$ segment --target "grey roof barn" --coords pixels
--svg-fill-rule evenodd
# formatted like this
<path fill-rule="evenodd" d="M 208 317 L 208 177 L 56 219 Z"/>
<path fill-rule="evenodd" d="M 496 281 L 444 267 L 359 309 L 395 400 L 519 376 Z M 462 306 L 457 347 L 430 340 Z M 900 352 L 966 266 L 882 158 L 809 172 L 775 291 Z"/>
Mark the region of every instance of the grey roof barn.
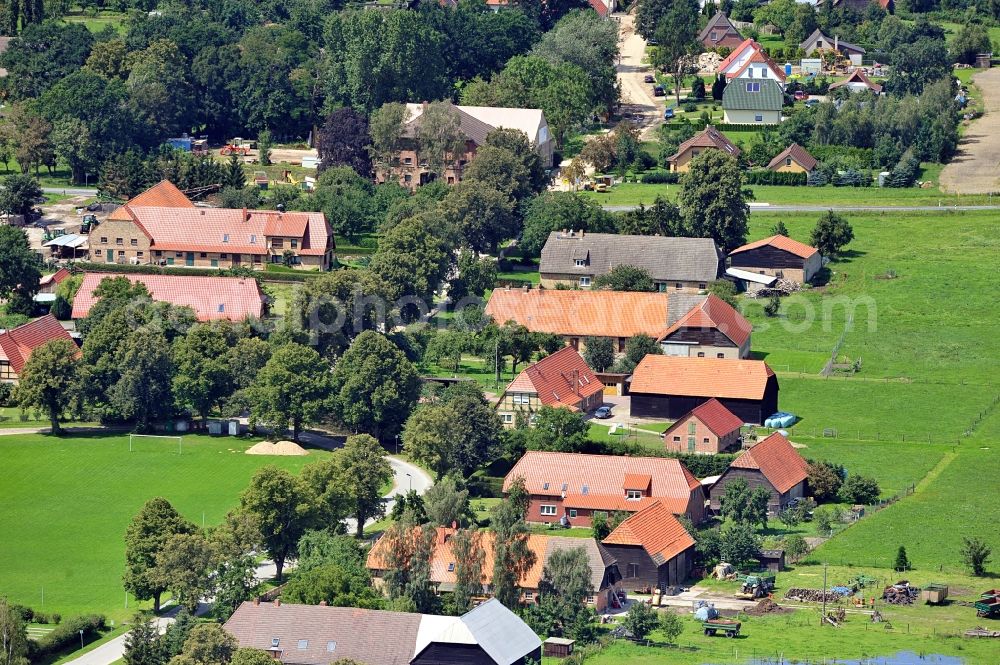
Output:
<path fill-rule="evenodd" d="M 521 619 L 494 598 L 460 617 L 427 615 L 345 607 L 316 606 L 295 604 L 243 602 L 223 628 L 235 637 L 240 646 L 264 650 L 278 662 L 290 665 L 327 665 L 340 659 L 351 659 L 371 665 L 420 665 L 440 661 L 473 663 L 477 665 L 523 665 L 527 657 L 540 661 L 541 640 Z"/>
<path fill-rule="evenodd" d="M 716 279 L 723 264 L 721 253 L 711 238 L 668 237 L 556 231 L 551 233 L 541 253 L 540 272 L 543 277 L 547 275 L 602 275 L 619 265 L 630 265 L 647 270 L 655 282 L 692 282 L 707 283 Z"/>

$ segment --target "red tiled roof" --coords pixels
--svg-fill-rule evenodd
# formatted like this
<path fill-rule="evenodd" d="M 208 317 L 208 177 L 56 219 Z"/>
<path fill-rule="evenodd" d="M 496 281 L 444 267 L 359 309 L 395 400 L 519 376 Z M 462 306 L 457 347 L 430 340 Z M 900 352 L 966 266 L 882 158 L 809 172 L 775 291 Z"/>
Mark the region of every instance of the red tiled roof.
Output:
<path fill-rule="evenodd" d="M 273 211 L 253 211 L 252 215 L 260 215 L 264 220 L 264 236 L 275 236 L 300 238 L 305 234 L 309 220 L 309 213 L 296 213 L 292 212 L 284 213 Z"/>
<path fill-rule="evenodd" d="M 789 157 L 801 166 L 807 171 L 813 171 L 816 167 L 818 162 L 807 150 L 796 143 L 793 143 L 771 160 L 767 166 L 768 169 L 776 169 L 783 165 L 785 161 Z"/>
<path fill-rule="evenodd" d="M 677 152 L 668 159 L 668 161 L 675 161 L 688 150 L 692 148 L 715 148 L 720 150 L 733 157 L 737 157 L 741 154 L 741 150 L 734 144 L 722 133 L 710 125 L 701 132 L 679 145 Z"/>
<path fill-rule="evenodd" d="M 776 432 L 739 455 L 731 464 L 732 468 L 754 469 L 759 470 L 778 492 L 784 493 L 808 477 L 808 464 L 798 453 L 785 436 Z"/>
<path fill-rule="evenodd" d="M 542 332 L 568 336 L 631 337 L 640 333 L 656 338 L 667 328 L 669 295 L 660 293 L 539 289 L 496 289 L 492 293 L 484 312 L 500 324 L 512 320 L 535 332 Z"/>
<path fill-rule="evenodd" d="M 568 507 L 587 508 L 599 510 L 620 510 L 633 511 L 643 507 L 650 500 L 630 501 L 625 499 L 625 476 L 648 475 L 651 479 L 650 491 L 652 498 L 661 500 L 679 514 L 685 512 L 693 498 L 701 498 L 700 483 L 680 461 L 670 458 L 634 457 L 536 451 L 528 451 L 517 463 L 506 476 L 503 488 L 506 492 L 514 478 L 524 477 L 527 491 L 534 495 L 560 496 L 565 493 L 564 505 Z"/>
<path fill-rule="evenodd" d="M 768 380 L 774 373 L 765 362 L 757 360 L 680 357 L 660 355 L 647 355 L 636 368 L 633 374 L 630 391 L 634 393 L 739 399 L 761 399 L 764 395 Z"/>
<path fill-rule="evenodd" d="M 589 0 L 589 4 L 595 11 L 599 16 L 603 17 L 607 17 L 610 12 L 609 6 L 602 0 Z"/>
<path fill-rule="evenodd" d="M 507 388 L 506 392 L 536 392 L 543 405 L 554 406 L 568 405 L 577 408 L 587 398 L 604 390 L 604 384 L 599 381 L 579 353 L 571 347 L 566 347 L 529 366 L 519 374 Z"/>
<path fill-rule="evenodd" d="M 727 78 L 737 78 L 751 65 L 755 63 L 765 63 L 780 81 L 786 81 L 786 76 L 782 68 L 759 47 L 755 51 L 740 68 L 735 71 L 726 74 Z"/>
<path fill-rule="evenodd" d="M 760 45 L 756 41 L 751 38 L 747 38 L 741 43 L 733 49 L 729 55 L 718 64 L 717 71 L 721 73 L 725 72 L 726 68 L 735 62 L 743 51 L 748 48 L 760 48 Z"/>
<path fill-rule="evenodd" d="M 782 235 L 774 235 L 763 239 L 746 244 L 731 251 L 730 256 L 751 250 L 766 246 L 774 247 L 790 253 L 804 259 L 808 259 L 819 251 L 815 248 Z"/>
<path fill-rule="evenodd" d="M 59 268 L 55 273 L 44 275 L 40 278 L 39 283 L 40 287 L 45 287 L 51 284 L 58 284 L 72 275 L 66 268 Z"/>
<path fill-rule="evenodd" d="M 108 219 L 126 221 L 130 220 L 129 210 L 136 207 L 192 208 L 195 206 L 174 184 L 167 180 L 164 180 L 131 199 L 122 206 L 111 213 Z"/>
<path fill-rule="evenodd" d="M 632 515 L 625 520 L 602 541 L 606 545 L 624 545 L 641 546 L 657 564 L 661 565 L 696 544 L 695 540 L 686 530 L 669 508 L 658 500 L 647 507 Z"/>
<path fill-rule="evenodd" d="M 48 315 L 4 332 L 0 334 L 0 360 L 7 360 L 15 373 L 19 374 L 29 359 L 33 351 L 48 342 L 61 339 L 72 342 L 72 337 L 53 316 Z"/>
<path fill-rule="evenodd" d="M 72 319 L 85 318 L 98 299 L 93 293 L 105 278 L 124 277 L 133 283 L 140 282 L 145 285 L 152 299 L 194 309 L 198 321 L 221 320 L 242 321 L 248 317 L 262 318 L 264 305 L 263 295 L 255 279 L 240 277 L 208 277 L 200 276 L 87 273 L 74 300 L 72 312 Z"/>
<path fill-rule="evenodd" d="M 711 293 L 703 302 L 693 308 L 659 337 L 660 341 L 678 330 L 684 328 L 716 329 L 723 333 L 735 344 L 740 348 L 749 339 L 752 331 L 752 324 L 730 305 Z"/>
<path fill-rule="evenodd" d="M 882 92 L 883 86 L 879 84 L 873 83 L 861 69 L 855 69 L 848 78 L 834 83 L 829 86 L 829 89 L 836 89 L 852 83 L 862 83 L 877 94 Z"/>
<path fill-rule="evenodd" d="M 623 482 L 623 489 L 628 490 L 648 490 L 650 486 L 652 479 L 649 474 L 626 473 Z"/>
<path fill-rule="evenodd" d="M 665 435 L 671 431 L 677 424 L 682 422 L 691 416 L 695 417 L 718 437 L 723 437 L 739 429 L 742 425 L 742 420 L 730 411 L 717 399 L 713 398 L 692 409 L 689 413 L 682 417 L 666 431 Z"/>

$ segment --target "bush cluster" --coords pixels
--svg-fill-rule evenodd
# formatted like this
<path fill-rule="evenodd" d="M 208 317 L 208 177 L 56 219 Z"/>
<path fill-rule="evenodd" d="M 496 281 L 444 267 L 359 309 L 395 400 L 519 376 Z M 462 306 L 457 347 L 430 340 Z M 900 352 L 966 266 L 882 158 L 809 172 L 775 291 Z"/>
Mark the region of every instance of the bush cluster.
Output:
<path fill-rule="evenodd" d="M 807 185 L 808 174 L 804 172 L 800 173 L 784 172 L 776 172 L 765 169 L 753 169 L 744 173 L 744 184 L 751 185 L 774 185 L 803 186 Z"/>

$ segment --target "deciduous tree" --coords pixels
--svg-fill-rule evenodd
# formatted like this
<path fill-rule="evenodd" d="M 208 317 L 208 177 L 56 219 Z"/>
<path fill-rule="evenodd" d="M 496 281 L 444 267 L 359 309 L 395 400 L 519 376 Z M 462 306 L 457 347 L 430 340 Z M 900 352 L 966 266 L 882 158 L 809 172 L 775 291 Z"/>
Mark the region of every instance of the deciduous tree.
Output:
<path fill-rule="evenodd" d="M 0 665 L 28 665 L 28 646 L 27 627 L 16 608 L 9 603 L 6 597 L 0 596 Z"/>
<path fill-rule="evenodd" d="M 368 178 L 372 175 L 372 160 L 369 148 L 372 142 L 369 132 L 369 121 L 365 116 L 348 107 L 337 109 L 330 113 L 318 134 L 317 149 L 321 160 L 319 168 L 320 172 L 334 166 L 349 166 L 361 177 Z M 399 133 L 401 123 L 393 122 L 391 129 Z M 392 144 L 399 139 L 398 134 L 387 139 Z M 384 151 L 384 143 L 381 147 Z"/>
<path fill-rule="evenodd" d="M 428 489 L 423 498 L 428 522 L 435 526 L 449 526 L 453 523 L 464 525 L 470 524 L 473 520 L 473 516 L 469 502 L 469 492 L 461 478 L 453 474 L 449 474 L 437 481 L 432 487 Z"/>
<path fill-rule="evenodd" d="M 351 512 L 356 520 L 356 535 L 360 538 L 363 534 L 364 524 L 368 519 L 382 517 L 385 509 L 380 488 L 392 479 L 392 470 L 381 447 L 373 437 L 366 434 L 359 434 L 347 438 L 345 446 L 338 454 L 338 462 L 346 482 L 347 495 L 352 505 Z"/>
<path fill-rule="evenodd" d="M 139 512 L 131 520 L 125 533 L 125 546 L 126 571 L 123 578 L 125 589 L 141 600 L 154 599 L 154 612 L 158 612 L 160 607 L 160 596 L 167 589 L 159 580 L 156 574 L 156 556 L 164 550 L 171 537 L 178 534 L 189 534 L 194 532 L 195 527 L 181 516 L 165 498 L 158 497 L 148 500 Z"/>
<path fill-rule="evenodd" d="M 986 565 L 990 560 L 992 549 L 987 543 L 977 537 L 963 537 L 962 547 L 960 551 L 961 560 L 971 571 L 973 575 L 981 577 L 986 575 Z"/>
<path fill-rule="evenodd" d="M 172 535 L 164 544 L 163 548 L 157 552 L 155 566 L 151 574 L 155 584 L 170 591 L 177 602 L 193 613 L 198 609 L 200 599 L 209 593 L 214 554 L 210 544 L 201 533 L 195 531 L 191 533 L 180 533 Z"/>
<path fill-rule="evenodd" d="M 529 498 L 523 478 L 517 477 L 508 490 L 507 499 L 494 507 L 491 512 L 491 526 L 494 532 L 493 555 L 494 566 L 491 582 L 495 598 L 511 609 L 520 605 L 519 583 L 535 563 L 535 555 L 528 546 L 529 531 L 524 519 L 528 505 Z"/>
<path fill-rule="evenodd" d="M 31 406 L 43 409 L 47 412 L 50 421 L 52 434 L 57 435 L 61 434 L 60 416 L 69 405 L 73 397 L 73 387 L 77 378 L 79 363 L 79 350 L 71 340 L 54 340 L 44 344 L 33 351 L 21 372 L 15 394 L 18 401 L 22 408 Z"/>
<path fill-rule="evenodd" d="M 647 269 L 625 264 L 620 264 L 613 267 L 610 271 L 595 278 L 593 288 L 615 291 L 650 292 L 655 290 L 652 277 Z"/>
<path fill-rule="evenodd" d="M 313 349 L 298 344 L 288 343 L 275 350 L 248 390 L 252 402 L 251 413 L 254 419 L 270 426 L 277 435 L 291 425 L 293 440 L 297 440 L 303 424 L 318 421 L 329 411 L 329 397 L 332 385 L 329 367 Z"/>
<path fill-rule="evenodd" d="M 752 191 L 743 188 L 742 176 L 737 160 L 720 150 L 707 150 L 690 161 L 688 172 L 682 175 L 678 203 L 690 234 L 695 237 L 712 238 L 726 252 L 744 244 L 748 231 L 749 209 L 746 202 L 752 198 Z"/>
<path fill-rule="evenodd" d="M 601 372 L 605 371 L 613 365 L 615 356 L 614 345 L 611 339 L 606 337 L 587 337 L 584 341 L 585 347 L 584 358 L 588 365 L 596 371 Z"/>
<path fill-rule="evenodd" d="M 472 599 L 483 594 L 485 552 L 482 543 L 481 532 L 476 530 L 460 529 L 451 536 L 451 542 L 452 552 L 456 561 L 455 573 L 456 579 L 455 587 L 452 596 L 452 605 L 456 613 L 462 614 L 472 609 Z"/>
<path fill-rule="evenodd" d="M 832 211 L 828 211 L 818 221 L 811 235 L 811 242 L 824 256 L 836 256 L 854 238 L 853 229 L 847 219 Z"/>
<path fill-rule="evenodd" d="M 285 560 L 296 553 L 299 539 L 312 524 L 316 514 L 315 496 L 303 480 L 273 465 L 266 465 L 257 471 L 240 497 L 240 507 L 255 519 L 264 549 L 276 564 L 276 579 L 281 582 Z"/>

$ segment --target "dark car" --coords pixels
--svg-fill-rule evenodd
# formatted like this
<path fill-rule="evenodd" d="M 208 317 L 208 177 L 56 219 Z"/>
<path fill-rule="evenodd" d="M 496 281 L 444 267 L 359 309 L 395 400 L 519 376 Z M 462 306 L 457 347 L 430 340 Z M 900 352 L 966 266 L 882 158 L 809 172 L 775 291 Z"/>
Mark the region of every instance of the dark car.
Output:
<path fill-rule="evenodd" d="M 815 99 L 809 99 L 804 102 L 805 106 L 810 107 L 816 106 L 820 103 L 819 100 Z"/>
<path fill-rule="evenodd" d="M 675 117 L 674 107 L 669 107 L 665 109 L 664 114 L 664 119 L 671 119 Z"/>
<path fill-rule="evenodd" d="M 653 89 L 653 93 L 655 97 L 660 97 L 665 96 L 665 88 L 661 85 L 656 85 Z"/>
<path fill-rule="evenodd" d="M 600 419 L 609 419 L 612 415 L 612 407 L 606 405 L 598 408 L 594 413 L 594 417 Z"/>
<path fill-rule="evenodd" d="M 644 77 L 644 82 L 647 83 L 655 83 L 655 79 L 654 75 L 650 74 L 646 74 Z"/>
<path fill-rule="evenodd" d="M 809 94 L 802 90 L 798 90 L 794 92 L 794 99 L 798 101 L 805 100 L 809 99 Z"/>

